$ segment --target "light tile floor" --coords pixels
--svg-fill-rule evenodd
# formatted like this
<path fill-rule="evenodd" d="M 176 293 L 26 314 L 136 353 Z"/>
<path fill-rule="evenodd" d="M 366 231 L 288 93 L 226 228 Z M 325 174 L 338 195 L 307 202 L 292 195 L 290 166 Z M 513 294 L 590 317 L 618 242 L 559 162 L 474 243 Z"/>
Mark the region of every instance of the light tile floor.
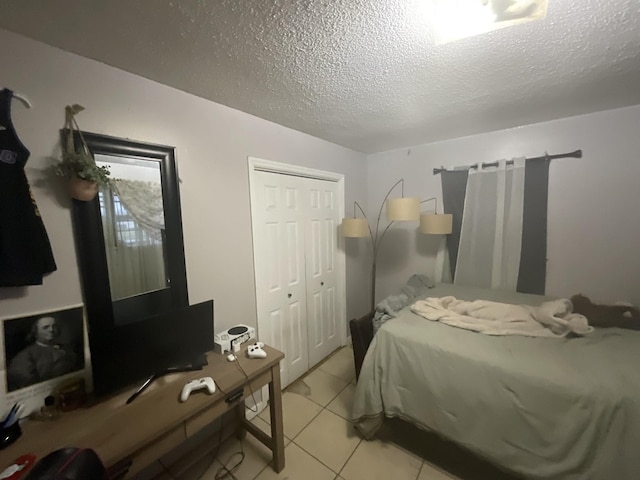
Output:
<path fill-rule="evenodd" d="M 350 347 L 344 347 L 333 354 L 304 377 L 288 387 L 283 394 L 283 408 L 285 440 L 285 469 L 277 475 L 269 465 L 270 451 L 248 434 L 242 445 L 245 455 L 244 461 L 234 475 L 239 480 L 454 480 L 458 478 L 448 474 L 415 454 L 392 443 L 381 440 L 363 441 L 348 419 L 355 390 L 353 352 Z M 223 461 L 230 467 L 236 462 L 241 448 L 239 441 L 234 438 L 224 443 L 217 455 L 217 459 L 206 471 L 201 480 L 213 480 Z M 269 412 L 267 408 L 251 421 L 269 434 Z M 199 467 L 200 473 L 206 468 L 206 464 Z"/>

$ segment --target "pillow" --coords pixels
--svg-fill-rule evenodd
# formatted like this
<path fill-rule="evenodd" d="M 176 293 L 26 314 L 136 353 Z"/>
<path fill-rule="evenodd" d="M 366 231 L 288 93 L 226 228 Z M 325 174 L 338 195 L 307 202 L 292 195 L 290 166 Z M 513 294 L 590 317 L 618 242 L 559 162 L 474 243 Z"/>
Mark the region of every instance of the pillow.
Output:
<path fill-rule="evenodd" d="M 418 298 L 426 294 L 427 290 L 434 287 L 434 284 L 428 276 L 420 274 L 414 274 L 408 280 L 399 293 L 391 295 L 382 300 L 376 305 L 374 316 L 372 320 L 374 336 L 380 327 L 388 320 L 396 317 L 397 313 L 405 307 L 411 304 Z"/>
<path fill-rule="evenodd" d="M 589 298 L 581 294 L 578 294 L 571 297 L 574 312 L 584 315 L 588 320 L 590 325 L 601 328 L 607 328 L 616 327 L 636 330 L 640 330 L 640 311 L 635 307 L 628 305 L 600 305 L 592 303 Z"/>

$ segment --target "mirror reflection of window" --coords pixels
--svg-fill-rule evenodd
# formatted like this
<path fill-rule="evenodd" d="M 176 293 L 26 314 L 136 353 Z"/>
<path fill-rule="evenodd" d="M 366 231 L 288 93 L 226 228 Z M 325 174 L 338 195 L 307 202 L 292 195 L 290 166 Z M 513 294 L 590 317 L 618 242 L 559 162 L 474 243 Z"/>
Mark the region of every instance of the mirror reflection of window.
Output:
<path fill-rule="evenodd" d="M 168 287 L 169 281 L 166 274 L 163 201 L 160 180 L 160 166 L 156 161 L 140 160 L 103 155 L 96 155 L 96 162 L 100 165 L 108 165 L 111 171 L 112 185 L 100 189 L 99 199 L 112 300 L 117 300 Z"/>
<path fill-rule="evenodd" d="M 154 238 L 154 236 L 138 223 L 122 203 L 116 193 L 111 189 L 105 189 L 99 193 L 100 212 L 103 219 L 109 219 L 103 223 L 112 230 L 114 247 L 124 244 L 128 246 L 136 247 L 156 245 L 162 246 L 162 241 Z"/>

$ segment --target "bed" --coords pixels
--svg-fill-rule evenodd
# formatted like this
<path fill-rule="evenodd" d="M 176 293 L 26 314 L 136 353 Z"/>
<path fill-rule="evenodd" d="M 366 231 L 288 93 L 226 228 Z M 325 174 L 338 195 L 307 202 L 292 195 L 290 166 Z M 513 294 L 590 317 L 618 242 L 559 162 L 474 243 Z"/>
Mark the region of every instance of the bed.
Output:
<path fill-rule="evenodd" d="M 427 320 L 415 314 L 407 307 L 381 327 L 369 345 L 371 314 L 351 323 L 358 378 L 352 414 L 356 426 L 366 438 L 373 437 L 385 417 L 398 417 L 426 430 L 434 431 L 497 465 L 530 479 L 640 479 L 640 376 L 637 371 L 640 361 L 640 332 L 616 328 L 598 329 L 583 338 L 534 338 L 519 336 L 489 336 Z M 549 299 L 541 296 L 467 288 L 441 284 L 428 291 L 431 297 L 453 296 L 465 300 L 481 299 L 514 304 L 538 305 Z"/>

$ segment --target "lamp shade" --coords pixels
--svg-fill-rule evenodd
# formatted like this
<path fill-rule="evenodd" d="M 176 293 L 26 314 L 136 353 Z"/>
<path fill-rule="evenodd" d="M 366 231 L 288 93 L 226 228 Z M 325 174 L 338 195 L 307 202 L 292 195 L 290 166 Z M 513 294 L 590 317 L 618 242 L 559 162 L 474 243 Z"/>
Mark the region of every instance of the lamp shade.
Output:
<path fill-rule="evenodd" d="M 420 217 L 420 232 L 427 234 L 448 234 L 452 233 L 452 214 L 422 214 Z"/>
<path fill-rule="evenodd" d="M 419 219 L 420 215 L 420 199 L 412 197 L 401 197 L 399 198 L 389 198 L 386 203 L 386 207 L 387 219 L 390 221 L 414 221 Z"/>
<path fill-rule="evenodd" d="M 367 219 L 361 218 L 344 218 L 342 222 L 342 233 L 343 237 L 352 238 L 366 237 L 369 236 L 369 228 Z"/>

